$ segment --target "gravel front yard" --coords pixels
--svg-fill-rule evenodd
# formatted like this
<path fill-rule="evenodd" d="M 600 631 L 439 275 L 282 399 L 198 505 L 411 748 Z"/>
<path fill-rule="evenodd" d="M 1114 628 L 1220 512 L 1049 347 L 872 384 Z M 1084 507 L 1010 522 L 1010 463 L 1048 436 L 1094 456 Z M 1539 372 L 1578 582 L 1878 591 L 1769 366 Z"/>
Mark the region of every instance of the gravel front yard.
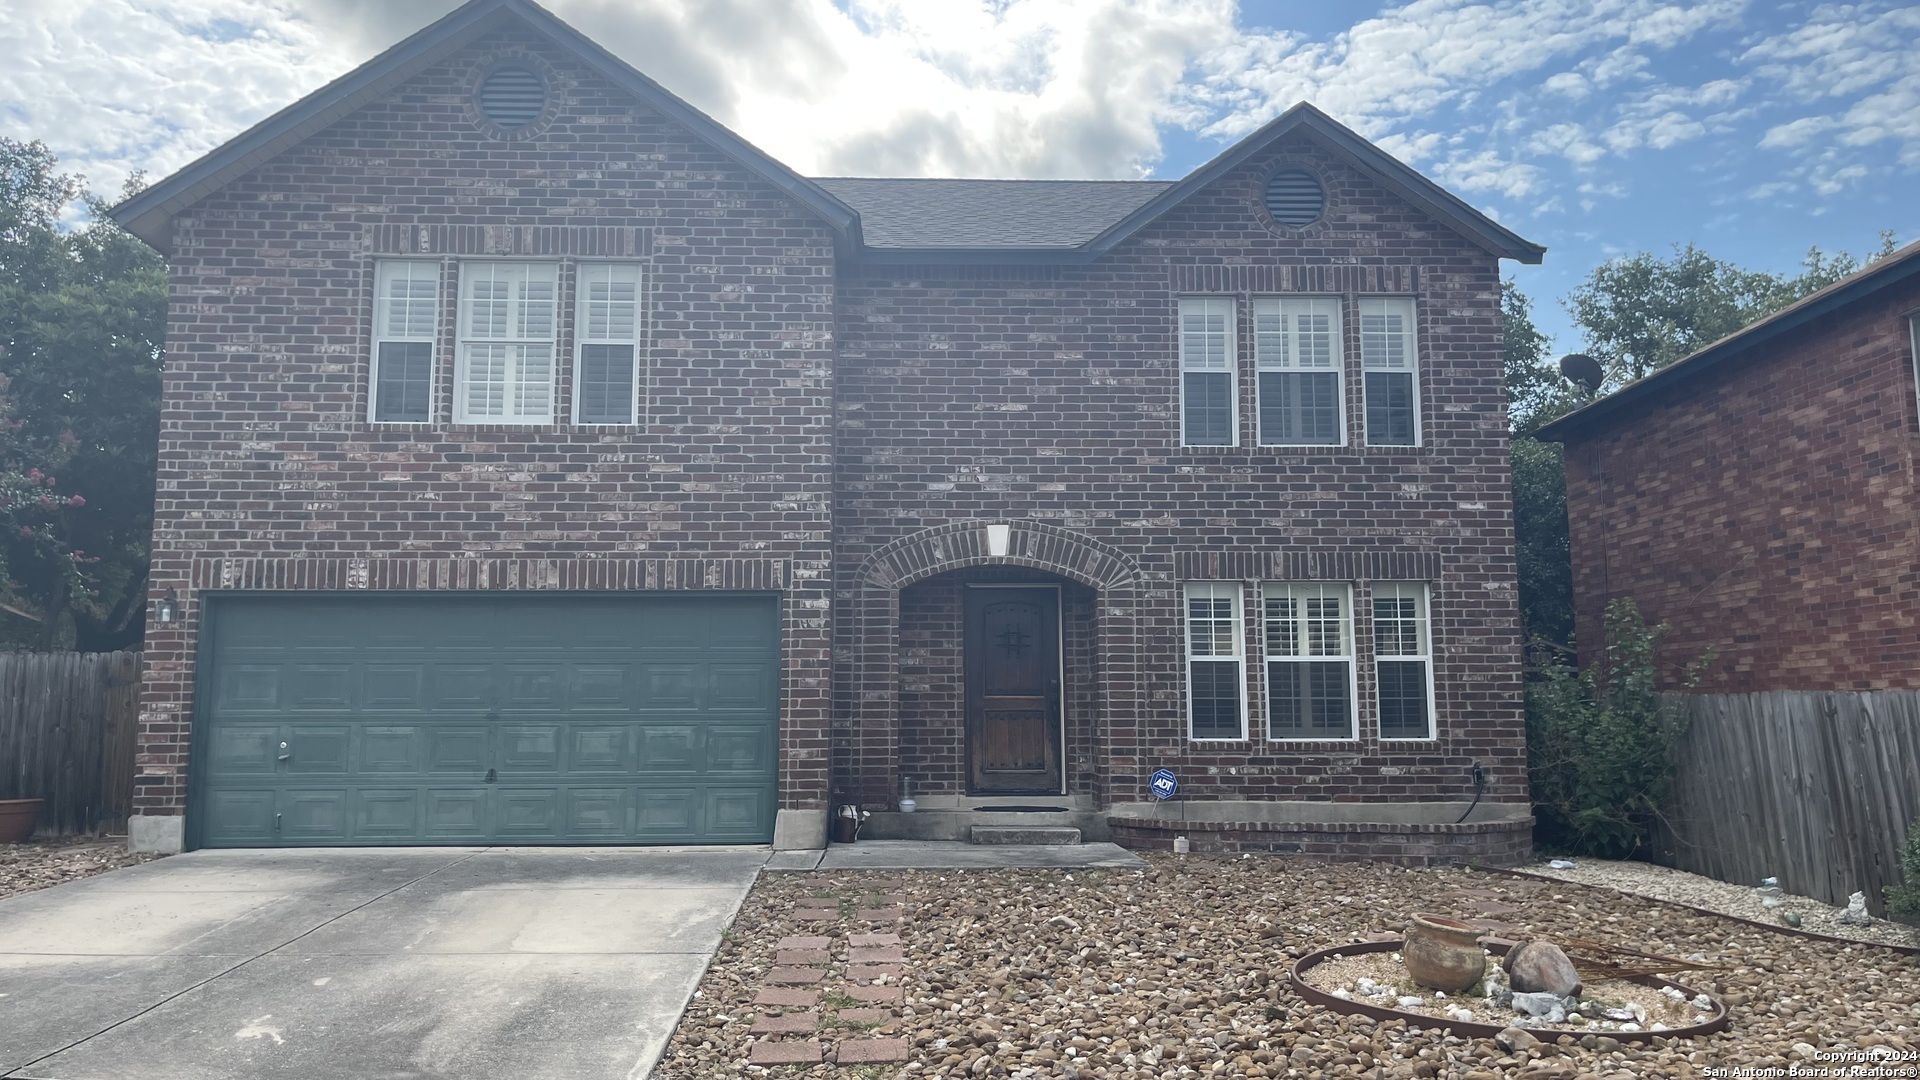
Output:
<path fill-rule="evenodd" d="M 0 898 L 53 886 L 65 882 L 153 860 L 160 856 L 128 854 L 124 840 L 82 842 L 59 840 L 0 845 Z"/>
<path fill-rule="evenodd" d="M 1809 1064 L 1818 1051 L 1884 1045 L 1911 1053 L 1920 1047 L 1920 960 L 1866 945 L 1837 945 L 1770 932 L 1604 890 L 1449 869 L 1406 870 L 1374 864 L 1323 864 L 1262 857 L 1151 855 L 1149 870 L 920 872 L 874 874 L 768 874 L 749 897 L 655 1075 L 666 1078 L 766 1076 L 1144 1078 L 1170 1076 L 1545 1078 L 1696 1077 L 1704 1066 Z M 1511 1055 L 1491 1040 L 1457 1038 L 1309 1006 L 1286 985 L 1287 968 L 1306 951 L 1400 930 L 1413 910 L 1492 920 L 1518 931 L 1586 937 L 1678 957 L 1702 952 L 1722 970 L 1686 973 L 1679 981 L 1725 997 L 1732 1019 L 1728 1033 L 1691 1041 L 1659 1038 L 1641 1048 L 1589 1033 Z M 780 1007 L 754 1006 L 775 966 L 775 941 L 802 932 L 833 938 L 818 1038 L 831 1056 L 842 1034 L 906 1037 L 911 1047 L 905 1065 L 748 1065 L 751 1043 L 781 1040 Z M 901 897 L 904 966 L 895 977 L 905 991 L 890 1020 L 860 1009 L 858 1023 L 841 1021 L 844 939 L 865 930 L 853 913 L 878 888 Z M 836 923 L 802 922 L 800 907 L 838 901 L 847 914 Z"/>
<path fill-rule="evenodd" d="M 1920 948 L 1920 928 L 1878 919 L 1866 926 L 1851 926 L 1837 921 L 1844 909 L 1810 898 L 1791 894 L 1783 896 L 1780 907 L 1767 908 L 1753 886 L 1726 883 L 1687 872 L 1646 863 L 1579 858 L 1572 869 L 1558 870 L 1544 862 L 1524 867 L 1525 871 L 1590 885 L 1610 887 L 1765 922 L 1777 922 L 1782 912 L 1792 911 L 1800 916 L 1802 930 L 1855 940 Z"/>

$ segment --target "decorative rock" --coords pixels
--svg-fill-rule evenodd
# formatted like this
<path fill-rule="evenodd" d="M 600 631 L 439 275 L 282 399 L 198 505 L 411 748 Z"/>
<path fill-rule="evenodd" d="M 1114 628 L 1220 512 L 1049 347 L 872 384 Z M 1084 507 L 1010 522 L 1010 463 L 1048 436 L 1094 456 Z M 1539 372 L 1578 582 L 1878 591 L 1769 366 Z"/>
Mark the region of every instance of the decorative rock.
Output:
<path fill-rule="evenodd" d="M 1496 1034 L 1493 1039 L 1498 1045 L 1510 1053 L 1518 1055 L 1539 1045 L 1539 1040 L 1527 1031 L 1517 1027 L 1508 1027 Z"/>
<path fill-rule="evenodd" d="M 1512 1007 L 1523 1014 L 1542 1019 L 1549 1023 L 1562 1023 L 1574 1004 L 1571 999 L 1544 992 L 1524 993 L 1515 992 L 1512 996 Z"/>
<path fill-rule="evenodd" d="M 1560 947 L 1548 941 L 1537 939 L 1525 943 L 1508 953 L 1502 965 L 1510 977 L 1513 990 L 1519 993 L 1547 993 L 1562 997 L 1577 997 L 1583 985 L 1575 967 Z"/>

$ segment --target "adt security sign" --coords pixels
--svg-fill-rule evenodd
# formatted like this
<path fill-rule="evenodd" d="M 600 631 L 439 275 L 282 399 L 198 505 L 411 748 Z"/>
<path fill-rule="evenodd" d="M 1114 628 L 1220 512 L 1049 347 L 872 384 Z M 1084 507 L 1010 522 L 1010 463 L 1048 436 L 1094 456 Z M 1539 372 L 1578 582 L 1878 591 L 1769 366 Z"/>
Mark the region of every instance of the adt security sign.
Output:
<path fill-rule="evenodd" d="M 1163 800 L 1172 798 L 1177 792 L 1179 787 L 1177 779 L 1172 771 L 1163 768 L 1155 771 L 1151 776 L 1149 785 L 1151 792 L 1156 798 Z"/>

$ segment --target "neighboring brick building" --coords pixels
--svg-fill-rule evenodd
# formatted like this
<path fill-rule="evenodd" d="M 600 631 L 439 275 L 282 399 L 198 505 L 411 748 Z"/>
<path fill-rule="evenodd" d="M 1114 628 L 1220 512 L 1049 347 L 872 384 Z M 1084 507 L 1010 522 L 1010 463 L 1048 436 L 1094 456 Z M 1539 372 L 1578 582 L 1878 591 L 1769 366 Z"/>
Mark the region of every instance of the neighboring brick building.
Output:
<path fill-rule="evenodd" d="M 1915 319 L 1920 316 L 1920 245 L 1913 245 L 1549 426 L 1540 435 L 1564 443 L 1578 642 L 1587 661 L 1600 646 L 1602 613 L 1611 599 L 1632 598 L 1647 618 L 1673 626 L 1662 655 L 1671 681 L 1680 666 L 1711 648 L 1714 657 L 1699 688 L 1704 693 L 1816 690 L 1920 689 L 1920 527 L 1916 523 L 1915 459 L 1920 417 L 1916 410 Z"/>
<path fill-rule="evenodd" d="M 1424 858 L 1514 854 L 1528 830 L 1499 309 L 1499 260 L 1542 253 L 1315 110 L 1300 105 L 1178 183 L 802 179 L 524 0 L 477 0 L 116 209 L 117 218 L 170 255 L 173 284 L 134 841 L 139 844 L 773 841 L 818 846 L 833 803 L 887 810 L 911 787 L 922 814 L 879 818 L 876 828 L 962 834 L 980 805 L 1047 804 L 1085 828 L 1158 844 L 1148 776 L 1168 766 L 1235 846 Z M 1473 821 L 1455 826 L 1480 767 L 1487 791 Z"/>

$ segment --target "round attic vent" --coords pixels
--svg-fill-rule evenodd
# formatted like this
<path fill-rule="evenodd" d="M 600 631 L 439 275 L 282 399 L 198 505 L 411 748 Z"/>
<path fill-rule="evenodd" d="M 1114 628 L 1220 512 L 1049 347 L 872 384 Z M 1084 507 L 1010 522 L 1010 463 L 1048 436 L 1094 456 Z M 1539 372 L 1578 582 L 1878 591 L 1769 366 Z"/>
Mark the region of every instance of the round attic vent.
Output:
<path fill-rule="evenodd" d="M 547 88 L 544 79 L 534 71 L 523 67 L 502 67 L 489 72 L 481 81 L 476 95 L 481 113 L 491 122 L 505 128 L 520 128 L 532 123 L 542 115 L 547 101 Z"/>
<path fill-rule="evenodd" d="M 1321 217 L 1325 207 L 1325 194 L 1318 178 L 1305 170 L 1287 170 L 1275 174 L 1268 182 L 1265 192 L 1265 205 L 1271 216 L 1280 223 L 1292 226 L 1301 226 L 1312 223 Z"/>

